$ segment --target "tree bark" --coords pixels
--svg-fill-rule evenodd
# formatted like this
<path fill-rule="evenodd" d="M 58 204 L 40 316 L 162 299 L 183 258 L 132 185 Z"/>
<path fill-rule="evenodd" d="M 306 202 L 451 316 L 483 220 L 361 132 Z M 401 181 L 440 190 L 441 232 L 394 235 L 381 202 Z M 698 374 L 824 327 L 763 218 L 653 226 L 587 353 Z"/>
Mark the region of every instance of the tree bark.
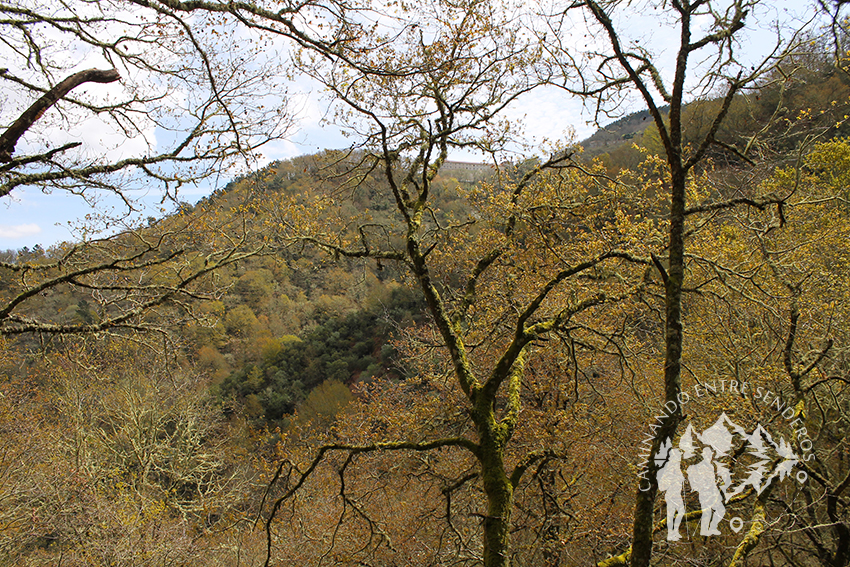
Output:
<path fill-rule="evenodd" d="M 22 135 L 42 116 L 44 112 L 63 98 L 73 89 L 86 82 L 109 83 L 119 80 L 120 76 L 115 69 L 106 70 L 88 69 L 74 74 L 68 77 L 49 90 L 26 110 L 0 137 L 0 161 L 7 162 L 11 161 L 17 143 Z"/>
<path fill-rule="evenodd" d="M 496 439 L 491 439 L 482 440 L 480 460 L 484 491 L 487 498 L 487 512 L 483 522 L 483 535 L 484 539 L 483 558 L 485 567 L 510 567 L 510 527 L 513 492 L 513 487 L 509 478 L 506 473 L 501 444 Z"/>

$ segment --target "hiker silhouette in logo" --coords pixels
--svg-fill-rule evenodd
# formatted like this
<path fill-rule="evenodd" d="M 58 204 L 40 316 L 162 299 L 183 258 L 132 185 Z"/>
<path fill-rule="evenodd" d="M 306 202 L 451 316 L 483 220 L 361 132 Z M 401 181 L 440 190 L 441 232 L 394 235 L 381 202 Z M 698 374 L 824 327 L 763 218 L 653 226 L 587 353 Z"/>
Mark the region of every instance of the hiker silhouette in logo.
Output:
<path fill-rule="evenodd" d="M 681 539 L 680 530 L 680 524 L 686 513 L 685 504 L 683 498 L 683 490 L 685 478 L 681 468 L 682 453 L 678 448 L 671 448 L 666 464 L 659 470 L 657 478 L 659 489 L 665 493 L 667 516 L 668 541 L 677 541 Z"/>
<path fill-rule="evenodd" d="M 713 461 L 713 451 L 709 446 L 702 449 L 703 460 L 687 468 L 688 481 L 692 489 L 698 492 L 700 504 L 702 510 L 700 534 L 704 536 L 720 535 L 717 525 L 722 519 L 726 511 L 721 493 L 717 486 L 715 465 Z"/>

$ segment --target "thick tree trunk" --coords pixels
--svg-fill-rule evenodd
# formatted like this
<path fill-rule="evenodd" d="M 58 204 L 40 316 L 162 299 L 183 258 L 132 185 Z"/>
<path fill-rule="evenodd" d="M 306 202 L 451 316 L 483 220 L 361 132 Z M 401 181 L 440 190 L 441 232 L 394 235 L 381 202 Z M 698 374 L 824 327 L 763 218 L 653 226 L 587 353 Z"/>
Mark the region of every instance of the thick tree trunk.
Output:
<path fill-rule="evenodd" d="M 510 567 L 510 527 L 513 491 L 513 487 L 505 469 L 502 447 L 494 441 L 483 442 L 480 459 L 481 470 L 483 481 L 483 488 L 487 498 L 487 512 L 483 522 L 483 535 L 484 539 L 483 558 L 485 567 Z"/>

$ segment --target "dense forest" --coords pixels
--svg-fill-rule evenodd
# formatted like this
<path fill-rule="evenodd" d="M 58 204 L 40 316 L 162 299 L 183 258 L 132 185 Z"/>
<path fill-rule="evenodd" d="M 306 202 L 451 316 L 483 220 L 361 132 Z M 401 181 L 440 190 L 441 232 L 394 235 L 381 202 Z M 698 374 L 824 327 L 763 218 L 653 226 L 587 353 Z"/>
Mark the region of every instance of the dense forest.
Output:
<path fill-rule="evenodd" d="M 122 2 L 89 13 L 83 6 L 4 5 L 1 37 L 14 56 L 0 75 L 7 100 L 0 137 L 0 198 L 27 186 L 91 197 L 104 190 L 131 201 L 131 185 L 159 187 L 174 211 L 139 222 L 92 217 L 80 240 L 0 252 L 0 565 L 125 566 L 358 565 L 613 566 L 620 565 L 850 565 L 850 377 L 850 216 L 850 73 L 842 3 L 819 3 L 804 26 L 779 28 L 773 49 L 756 62 L 738 52 L 759 2 L 677 2 L 637 7 L 585 0 L 525 20 L 495 1 L 423 2 L 400 6 L 313 2 L 293 4 Z M 294 73 L 317 80 L 332 102 L 327 119 L 349 131 L 353 144 L 246 170 L 196 203 L 180 202 L 178 187 L 222 172 L 290 131 L 284 98 L 270 111 L 269 100 Z M 507 106 L 543 85 L 586 102 L 600 128 L 593 136 L 518 152 L 522 126 L 502 120 Z M 161 145 L 132 158 L 72 154 L 83 144 L 45 137 L 42 123 L 62 126 L 103 115 L 129 139 L 154 123 Z M 668 64 L 618 27 L 631 14 L 675 24 L 674 57 Z M 62 57 L 84 48 L 101 54 L 113 71 L 80 71 Z M 79 86 L 125 84 L 127 97 L 102 101 Z M 597 35 L 581 52 L 567 40 L 580 21 Z M 293 47 L 287 61 L 261 59 L 284 39 Z M 455 149 L 481 153 L 480 164 L 451 159 Z M 158 76 L 134 91 L 130 76 Z M 176 106 L 156 113 L 163 99 Z"/>

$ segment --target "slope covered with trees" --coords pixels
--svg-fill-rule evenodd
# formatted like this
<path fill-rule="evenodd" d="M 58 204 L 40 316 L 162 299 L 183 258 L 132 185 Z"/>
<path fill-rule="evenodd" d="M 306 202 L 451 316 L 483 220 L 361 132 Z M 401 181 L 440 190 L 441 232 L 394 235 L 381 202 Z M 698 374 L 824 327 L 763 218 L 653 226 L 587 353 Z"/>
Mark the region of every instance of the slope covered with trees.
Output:
<path fill-rule="evenodd" d="M 675 48 L 656 54 L 622 25 L 632 13 L 617 3 L 578 1 L 551 16 L 523 19 L 490 2 L 422 2 L 376 13 L 364 6 L 312 2 L 269 10 L 252 3 L 140 2 L 138 21 L 111 4 L 105 19 L 32 14 L 9 29 L 45 22 L 131 66 L 148 65 L 123 36 L 102 45 L 88 32 L 119 20 L 144 32 L 139 38 L 188 58 L 177 70 L 149 64 L 175 80 L 192 78 L 204 87 L 190 102 L 199 126 L 169 160 L 219 163 L 255 149 L 249 124 L 238 121 L 241 100 L 261 110 L 256 84 L 273 86 L 278 76 L 261 64 L 264 50 L 246 46 L 257 65 L 240 64 L 216 48 L 223 30 L 266 46 L 286 37 L 298 46 L 292 69 L 320 81 L 333 101 L 331 117 L 353 135 L 354 148 L 289 160 L 244 175 L 203 201 L 105 238 L 6 254 L 0 267 L 0 325 L 3 371 L 0 548 L 7 563 L 82 565 L 382 564 L 487 565 L 846 565 L 850 560 L 847 442 L 847 185 L 850 150 L 845 138 L 848 97 L 841 4 L 819 4 L 817 28 L 781 29 L 775 49 L 755 63 L 740 56 L 738 39 L 761 8 L 758 3 L 672 2 L 645 7 L 677 32 Z M 686 450 L 723 415 L 749 432 L 763 428 L 782 442 L 782 459 L 756 461 L 743 441 L 729 447 L 717 464 L 777 478 L 767 488 L 744 483 L 726 502 L 720 534 L 699 533 L 704 500 L 684 492 L 680 541 L 669 536 L 661 476 L 671 444 L 682 448 L 684 470 L 701 460 Z M 628 144 L 592 160 L 575 145 L 555 143 L 537 155 L 506 159 L 522 136 L 501 115 L 543 82 L 586 100 L 602 119 L 634 96 L 646 110 L 622 123 Z M 55 181 L 57 189 L 122 188 L 110 175 L 124 168 L 170 185 L 191 180 L 151 168 L 157 157 L 97 166 L 62 162 L 71 145 L 15 155 L 16 140 L 40 123 L 23 110 L 8 121 L 3 171 L 12 185 Z M 44 87 L 4 72 L 3 81 L 56 98 L 51 105 L 120 117 L 150 101 L 135 98 L 105 109 L 53 87 L 59 61 L 42 67 Z M 453 150 L 481 151 L 490 165 L 466 180 L 446 165 Z M 578 54 L 567 40 L 585 27 L 593 40 Z M 379 14 L 381 22 L 370 35 L 363 27 Z"/>

